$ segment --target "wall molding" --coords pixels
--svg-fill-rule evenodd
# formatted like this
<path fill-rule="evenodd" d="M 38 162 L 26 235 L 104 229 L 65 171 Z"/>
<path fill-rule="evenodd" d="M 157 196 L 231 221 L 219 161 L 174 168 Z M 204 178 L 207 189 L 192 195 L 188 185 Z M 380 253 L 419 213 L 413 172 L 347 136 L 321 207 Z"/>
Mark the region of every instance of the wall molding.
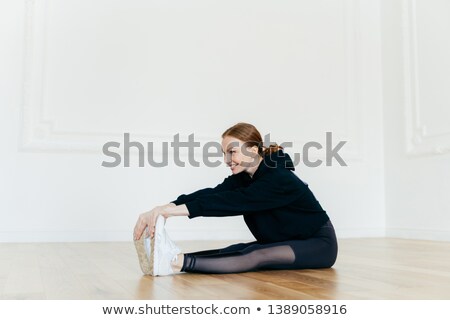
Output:
<path fill-rule="evenodd" d="M 19 146 L 19 151 L 44 153 L 49 152 L 75 152 L 102 153 L 101 146 L 107 141 L 123 141 L 123 132 L 106 132 L 64 131 L 56 129 L 56 119 L 50 117 L 46 109 L 44 94 L 45 90 L 46 56 L 46 28 L 47 0 L 26 0 L 26 15 L 24 69 L 21 139 Z M 346 71 L 345 77 L 346 87 L 346 103 L 345 107 L 346 117 L 345 129 L 347 130 L 344 139 L 350 142 L 341 150 L 346 159 L 360 161 L 364 158 L 362 138 L 362 131 L 364 127 L 361 103 L 361 89 L 360 84 L 362 68 L 360 61 L 360 20 L 359 0 L 344 0 L 345 29 Z M 163 141 L 172 141 L 173 136 L 162 132 L 145 132 L 141 133 L 129 132 L 134 141 L 153 142 L 155 146 L 161 146 Z M 203 145 L 209 141 L 216 141 L 218 137 L 205 134 L 195 134 L 196 139 Z M 310 159 L 324 158 L 324 150 L 311 149 Z M 294 147 L 302 146 L 308 141 L 293 141 Z M 160 150 L 156 149 L 154 154 L 161 155 Z M 186 155 L 184 148 L 179 153 Z M 131 154 L 138 154 L 134 149 Z M 180 138 L 185 140 L 188 136 Z M 195 149 L 200 154 L 199 148 Z"/>
<path fill-rule="evenodd" d="M 437 155 L 450 153 L 450 127 L 443 132 L 432 134 L 429 133 L 429 125 L 423 122 L 422 116 L 423 112 L 421 108 L 420 99 L 420 88 L 418 59 L 419 55 L 419 48 L 417 30 L 417 19 L 416 0 L 403 0 L 402 5 L 402 23 L 404 74 L 404 108 L 406 116 L 406 154 L 412 156 Z"/>

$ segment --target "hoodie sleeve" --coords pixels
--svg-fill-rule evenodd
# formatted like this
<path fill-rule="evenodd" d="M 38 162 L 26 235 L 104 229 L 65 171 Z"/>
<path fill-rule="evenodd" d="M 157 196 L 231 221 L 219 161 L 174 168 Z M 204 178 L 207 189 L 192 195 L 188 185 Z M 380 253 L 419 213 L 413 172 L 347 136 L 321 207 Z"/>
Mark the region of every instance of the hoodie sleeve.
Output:
<path fill-rule="evenodd" d="M 307 188 L 296 175 L 284 170 L 273 170 L 272 173 L 263 176 L 251 184 L 247 187 L 241 187 L 233 190 L 223 191 L 217 193 L 198 196 L 196 199 L 185 204 L 189 211 L 189 218 L 201 216 L 234 216 L 268 210 L 284 206 L 292 202 L 302 195 Z"/>
<path fill-rule="evenodd" d="M 213 188 L 207 188 L 201 189 L 189 194 L 183 194 L 177 197 L 177 199 L 170 202 L 178 205 L 185 204 L 190 201 L 194 200 L 200 196 L 208 195 L 224 191 L 231 190 L 237 187 L 237 184 L 234 177 L 231 175 L 224 179 L 224 181 Z"/>

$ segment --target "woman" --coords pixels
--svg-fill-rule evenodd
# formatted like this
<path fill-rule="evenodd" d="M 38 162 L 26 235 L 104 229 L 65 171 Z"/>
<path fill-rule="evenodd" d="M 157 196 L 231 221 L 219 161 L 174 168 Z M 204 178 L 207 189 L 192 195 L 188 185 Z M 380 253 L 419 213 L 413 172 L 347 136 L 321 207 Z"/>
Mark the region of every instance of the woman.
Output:
<path fill-rule="evenodd" d="M 166 275 L 181 272 L 216 273 L 232 273 L 268 269 L 330 268 L 335 262 L 338 248 L 334 228 L 328 216 L 310 190 L 307 184 L 300 180 L 293 172 L 295 168 L 289 155 L 283 152 L 283 148 L 274 144 L 267 148 L 263 147 L 260 133 L 253 125 L 246 123 L 238 123 L 225 131 L 222 135 L 222 147 L 226 164 L 231 168 L 232 174 L 214 188 L 202 189 L 192 193 L 180 195 L 176 200 L 140 215 L 134 230 L 134 239 L 142 271 L 146 274 L 157 275 Z M 174 216 L 187 216 L 191 219 L 200 216 L 220 217 L 241 215 L 255 238 L 255 242 L 234 244 L 225 248 L 183 254 L 167 235 L 164 228 L 165 219 Z M 146 235 L 141 237 L 145 229 Z"/>

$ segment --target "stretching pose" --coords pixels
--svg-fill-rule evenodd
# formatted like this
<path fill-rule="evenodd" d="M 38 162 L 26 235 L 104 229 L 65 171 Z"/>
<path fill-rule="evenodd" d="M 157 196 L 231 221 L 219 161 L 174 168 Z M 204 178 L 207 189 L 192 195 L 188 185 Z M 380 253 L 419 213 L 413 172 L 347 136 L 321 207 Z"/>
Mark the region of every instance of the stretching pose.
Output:
<path fill-rule="evenodd" d="M 293 173 L 295 169 L 290 156 L 284 152 L 282 147 L 275 144 L 267 148 L 263 147 L 260 133 L 253 125 L 246 123 L 238 123 L 225 131 L 222 135 L 222 147 L 226 163 L 231 169 L 232 174 L 214 188 L 205 188 L 189 194 L 182 194 L 176 200 L 140 215 L 134 230 L 134 240 L 141 268 L 144 274 L 156 275 L 167 275 L 182 272 L 213 273 L 233 273 L 269 269 L 331 268 L 335 262 L 338 249 L 336 235 L 331 221 L 307 185 Z M 221 249 L 184 253 L 170 240 L 164 228 L 165 220 L 173 216 L 187 216 L 191 219 L 197 217 L 220 217 L 242 215 L 246 224 L 257 241 L 235 244 Z"/>

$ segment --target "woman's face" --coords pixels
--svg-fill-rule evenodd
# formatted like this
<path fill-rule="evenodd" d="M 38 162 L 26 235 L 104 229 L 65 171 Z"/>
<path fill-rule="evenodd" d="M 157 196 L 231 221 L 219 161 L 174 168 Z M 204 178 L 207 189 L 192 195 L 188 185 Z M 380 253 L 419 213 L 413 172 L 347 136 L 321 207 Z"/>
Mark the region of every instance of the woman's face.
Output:
<path fill-rule="evenodd" d="M 256 169 L 260 162 L 259 156 L 257 152 L 258 150 L 257 146 L 243 148 L 244 142 L 238 139 L 231 136 L 225 136 L 222 141 L 222 150 L 224 154 L 224 160 L 227 165 L 231 168 L 232 174 L 236 174 L 245 171 L 252 175 Z"/>

